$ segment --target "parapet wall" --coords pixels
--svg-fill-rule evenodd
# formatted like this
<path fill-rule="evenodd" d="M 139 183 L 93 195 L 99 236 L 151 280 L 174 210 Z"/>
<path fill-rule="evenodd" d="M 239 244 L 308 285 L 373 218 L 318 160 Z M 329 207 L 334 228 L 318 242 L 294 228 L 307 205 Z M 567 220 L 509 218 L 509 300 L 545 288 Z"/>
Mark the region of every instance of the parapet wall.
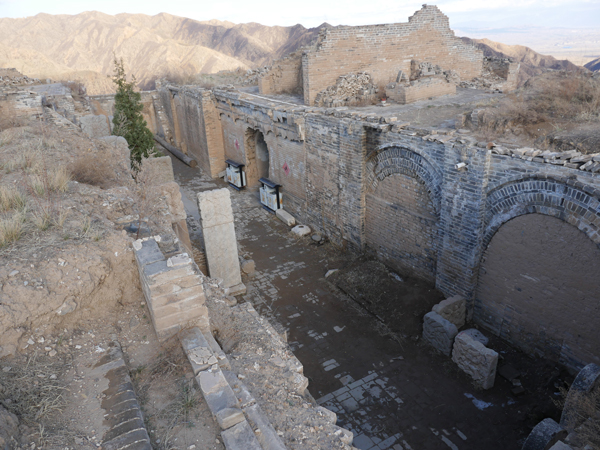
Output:
<path fill-rule="evenodd" d="M 268 95 L 286 93 L 301 93 L 302 89 L 302 50 L 298 50 L 277 61 L 269 68 L 268 72 L 260 77 L 258 83 L 260 93 L 264 95 Z"/>
<path fill-rule="evenodd" d="M 366 72 L 371 75 L 382 92 L 385 85 L 396 80 L 400 70 L 410 74 L 411 60 L 429 62 L 457 72 L 462 79 L 469 79 L 481 75 L 482 67 L 483 53 L 474 47 L 464 44 L 449 27 L 448 18 L 435 6 L 426 5 L 411 17 L 407 23 L 361 26 L 340 26 L 322 30 L 315 46 L 303 53 L 302 60 L 304 104 L 313 105 L 317 94 L 335 83 L 338 77 L 349 73 Z"/>

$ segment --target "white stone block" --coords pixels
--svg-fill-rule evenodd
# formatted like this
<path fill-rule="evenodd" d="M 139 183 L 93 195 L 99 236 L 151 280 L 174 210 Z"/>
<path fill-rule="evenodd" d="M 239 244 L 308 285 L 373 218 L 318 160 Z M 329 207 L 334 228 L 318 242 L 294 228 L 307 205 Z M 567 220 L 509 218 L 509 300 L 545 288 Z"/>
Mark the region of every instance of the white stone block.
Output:
<path fill-rule="evenodd" d="M 294 226 L 296 223 L 295 219 L 291 214 L 286 211 L 282 209 L 278 209 L 277 211 L 276 209 L 276 216 L 284 223 L 289 226 Z"/>
<path fill-rule="evenodd" d="M 311 233 L 311 228 L 305 225 L 296 225 L 291 231 L 299 236 L 305 236 Z"/>
<path fill-rule="evenodd" d="M 456 336 L 452 353 L 452 360 L 480 386 L 484 389 L 492 388 L 494 384 L 498 359 L 498 353 L 493 350 L 486 347 L 480 342 L 467 333 L 461 332 Z"/>
<path fill-rule="evenodd" d="M 454 339 L 458 332 L 456 326 L 449 321 L 445 319 L 435 312 L 432 311 L 424 316 L 423 333 L 423 339 L 435 348 L 444 354 L 450 356 Z"/>

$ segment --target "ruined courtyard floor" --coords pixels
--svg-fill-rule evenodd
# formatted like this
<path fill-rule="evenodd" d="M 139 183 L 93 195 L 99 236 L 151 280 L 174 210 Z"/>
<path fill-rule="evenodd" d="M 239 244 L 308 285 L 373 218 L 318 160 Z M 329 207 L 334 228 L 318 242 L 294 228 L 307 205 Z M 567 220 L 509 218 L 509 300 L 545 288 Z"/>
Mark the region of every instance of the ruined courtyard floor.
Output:
<path fill-rule="evenodd" d="M 236 191 L 230 188 L 240 255 L 257 263 L 254 277 L 243 279 L 249 291 L 237 300 L 250 302 L 280 330 L 286 330 L 290 347 L 304 366 L 304 374 L 310 379 L 309 391 L 318 402 L 338 414 L 338 425 L 354 432 L 354 446 L 362 450 L 374 449 L 417 450 L 451 449 L 472 450 L 518 449 L 533 426 L 542 418 L 552 414 L 549 397 L 555 395 L 553 387 L 537 388 L 541 377 L 549 378 L 545 368 L 535 371 L 538 363 L 498 343 L 500 354 L 520 368 L 528 394 L 515 398 L 510 391 L 513 386 L 503 378 L 497 377 L 495 387 L 487 392 L 475 388 L 447 357 L 437 354 L 418 339 L 414 324 L 421 320 L 411 309 L 406 315 L 407 333 L 402 333 L 403 323 L 383 324 L 381 318 L 363 308 L 325 278 L 327 270 L 347 267 L 353 258 L 328 243 L 318 246 L 309 237 L 298 238 L 272 214 L 261 208 L 256 190 Z M 192 241 L 199 242 L 199 218 L 195 198 L 197 192 L 228 186 L 221 179 L 213 180 L 173 159 L 176 181 L 180 184 L 186 207 Z M 401 274 L 404 283 L 412 283 L 411 296 L 422 294 L 430 303 L 432 298 L 444 298 L 432 286 L 412 281 Z"/>

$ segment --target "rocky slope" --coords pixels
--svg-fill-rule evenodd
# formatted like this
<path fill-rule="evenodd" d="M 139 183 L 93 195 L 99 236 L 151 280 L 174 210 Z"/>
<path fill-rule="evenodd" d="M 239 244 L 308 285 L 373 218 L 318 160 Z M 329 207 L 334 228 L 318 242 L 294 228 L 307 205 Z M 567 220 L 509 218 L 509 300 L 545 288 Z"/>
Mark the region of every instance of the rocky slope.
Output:
<path fill-rule="evenodd" d="M 584 67 L 592 71 L 600 71 L 600 58 L 596 58 L 596 59 L 587 63 Z"/>
<path fill-rule="evenodd" d="M 0 18 L 0 67 L 14 67 L 23 73 L 36 78 L 71 79 L 85 82 L 91 94 L 107 93 L 112 87 L 107 75 L 113 74 L 113 54 L 125 60 L 127 71 L 136 76 L 141 88 L 151 88 L 155 77 L 169 73 L 183 76 L 194 73 L 213 73 L 218 71 L 262 66 L 308 42 L 318 33 L 318 28 L 307 29 L 300 25 L 289 27 L 270 27 L 255 23 L 239 24 L 217 21 L 201 22 L 164 13 L 153 16 L 134 14 L 107 15 L 99 12 L 86 12 L 74 16 L 41 14 L 21 19 Z"/>
<path fill-rule="evenodd" d="M 559 60 L 551 56 L 540 54 L 528 47 L 519 45 L 508 45 L 486 39 L 473 39 L 466 37 L 460 37 L 464 42 L 472 44 L 478 47 L 484 52 L 484 56 L 505 58 L 508 57 L 516 61 L 521 63 L 519 78 L 519 85 L 523 84 L 526 80 L 533 76 L 540 74 L 547 69 L 577 71 L 585 70 L 580 67 L 567 60 Z"/>

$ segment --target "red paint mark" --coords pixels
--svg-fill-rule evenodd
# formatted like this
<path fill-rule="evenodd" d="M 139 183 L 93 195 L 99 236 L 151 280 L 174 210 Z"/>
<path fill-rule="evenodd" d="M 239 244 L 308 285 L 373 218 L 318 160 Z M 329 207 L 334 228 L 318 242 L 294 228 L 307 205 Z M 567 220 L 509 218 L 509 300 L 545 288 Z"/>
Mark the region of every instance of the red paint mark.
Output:
<path fill-rule="evenodd" d="M 290 171 L 290 169 L 288 165 L 286 164 L 288 163 L 284 163 L 283 168 L 284 171 L 286 175 L 289 175 Z"/>
<path fill-rule="evenodd" d="M 239 151 L 239 143 L 237 139 L 235 139 L 234 142 L 234 144 L 237 150 L 238 149 Z"/>

